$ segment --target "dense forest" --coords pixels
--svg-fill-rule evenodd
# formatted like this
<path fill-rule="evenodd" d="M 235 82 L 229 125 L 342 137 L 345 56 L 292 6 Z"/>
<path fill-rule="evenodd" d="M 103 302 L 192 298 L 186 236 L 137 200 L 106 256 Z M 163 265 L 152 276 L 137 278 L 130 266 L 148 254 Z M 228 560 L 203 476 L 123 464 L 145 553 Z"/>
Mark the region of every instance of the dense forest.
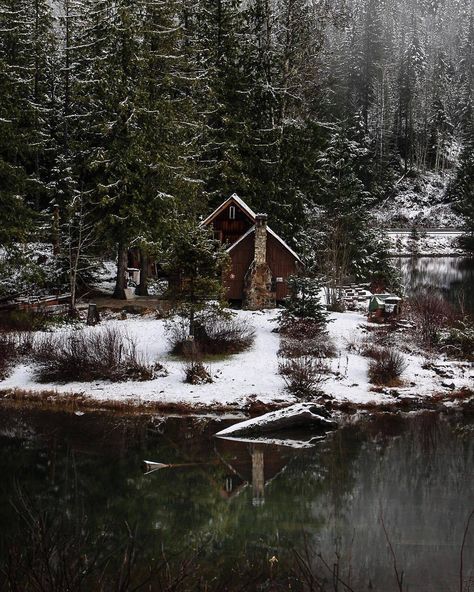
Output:
<path fill-rule="evenodd" d="M 471 0 L 54 0 L 0 0 L 0 243 L 12 253 L 18 243 L 53 242 L 57 251 L 68 245 L 68 268 L 79 274 L 81 257 L 114 251 L 121 262 L 130 245 L 157 254 L 179 229 L 181 218 L 196 219 L 236 191 L 256 210 L 268 212 L 274 228 L 304 252 L 331 240 L 328 233 L 346 236 L 355 254 L 344 256 L 360 265 L 378 251 L 371 209 L 392 194 L 401 178 L 431 171 L 452 175 L 447 195 L 473 229 L 474 221 L 474 10 Z"/>

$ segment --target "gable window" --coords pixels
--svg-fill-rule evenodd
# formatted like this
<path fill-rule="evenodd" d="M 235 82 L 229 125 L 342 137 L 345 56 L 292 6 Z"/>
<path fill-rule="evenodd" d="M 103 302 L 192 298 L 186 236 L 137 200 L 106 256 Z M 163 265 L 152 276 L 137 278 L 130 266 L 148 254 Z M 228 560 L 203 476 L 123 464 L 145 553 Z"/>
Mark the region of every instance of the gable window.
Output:
<path fill-rule="evenodd" d="M 229 219 L 231 220 L 235 220 L 236 210 L 235 206 L 230 206 L 229 209 Z"/>

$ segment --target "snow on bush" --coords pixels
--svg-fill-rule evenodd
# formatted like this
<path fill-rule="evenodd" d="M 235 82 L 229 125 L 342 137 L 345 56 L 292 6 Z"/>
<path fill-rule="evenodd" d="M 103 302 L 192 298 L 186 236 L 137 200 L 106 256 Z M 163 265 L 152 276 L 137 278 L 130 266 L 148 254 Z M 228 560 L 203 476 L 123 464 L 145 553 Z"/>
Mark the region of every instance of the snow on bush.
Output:
<path fill-rule="evenodd" d="M 130 380 L 140 381 L 151 380 L 154 376 L 154 367 L 146 363 L 144 359 L 138 354 L 136 341 L 125 334 L 116 327 L 109 327 L 97 331 L 81 330 L 58 334 L 45 335 L 35 342 L 33 352 L 33 359 L 37 363 L 36 376 L 40 382 L 61 382 L 65 383 L 74 381 L 85 382 L 96 380 L 108 380 L 115 382 Z"/>

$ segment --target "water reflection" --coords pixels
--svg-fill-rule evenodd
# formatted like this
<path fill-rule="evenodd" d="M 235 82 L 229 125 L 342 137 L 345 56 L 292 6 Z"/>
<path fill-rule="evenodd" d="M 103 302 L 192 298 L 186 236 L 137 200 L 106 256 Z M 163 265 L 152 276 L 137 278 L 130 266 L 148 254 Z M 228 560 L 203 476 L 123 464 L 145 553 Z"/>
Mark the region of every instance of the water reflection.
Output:
<path fill-rule="evenodd" d="M 418 289 L 438 290 L 442 293 L 456 306 L 462 306 L 474 314 L 474 300 L 472 296 L 474 288 L 474 260 L 468 258 L 446 257 L 416 257 L 414 258 L 400 258 L 396 260 L 401 273 L 402 280 L 408 294 L 412 293 Z"/>
<path fill-rule="evenodd" d="M 392 547 L 400 573 L 404 572 L 404 590 L 458 590 L 460 550 L 468 514 L 474 506 L 474 424 L 458 418 L 425 414 L 407 419 L 382 414 L 356 426 L 350 424 L 309 448 L 293 448 L 269 444 L 216 439 L 212 435 L 224 426 L 222 422 L 191 419 L 116 418 L 103 414 L 75 415 L 8 411 L 4 409 L 0 417 L 0 453 L 3 478 L 0 483 L 0 565 L 4 565 L 13 543 L 29 541 L 25 527 L 12 510 L 10 500 L 16 500 L 19 486 L 36 505 L 62 517 L 61 527 L 64 537 L 77 522 L 93 547 L 106 534 L 107 544 L 100 543 L 101 553 L 115 549 L 114 543 L 123 539 L 124 523 L 137 528 L 140 550 L 135 568 L 137 581 L 163 553 L 178 558 L 200 549 L 193 575 L 209 586 L 208 590 L 232 590 L 228 574 L 234 574 L 240 586 L 248 576 L 247 590 L 256 590 L 271 577 L 301 576 L 295 556 L 309 557 L 305 569 L 333 581 L 322 559 L 354 590 L 398 590 L 393 565 Z M 474 536 L 469 531 L 464 552 L 464 575 L 467 580 L 474 567 Z M 142 465 L 144 457 L 175 465 L 144 476 Z M 108 560 L 111 572 L 120 569 L 122 555 Z M 293 590 L 310 588 L 292 579 Z M 269 558 L 278 557 L 278 566 L 270 569 Z"/>

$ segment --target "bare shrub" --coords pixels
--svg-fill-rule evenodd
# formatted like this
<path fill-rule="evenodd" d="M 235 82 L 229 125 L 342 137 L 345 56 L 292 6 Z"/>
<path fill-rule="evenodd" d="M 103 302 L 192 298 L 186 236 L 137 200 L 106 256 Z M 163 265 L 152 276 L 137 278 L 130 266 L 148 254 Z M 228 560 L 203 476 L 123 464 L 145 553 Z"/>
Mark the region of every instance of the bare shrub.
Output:
<path fill-rule="evenodd" d="M 287 322 L 281 322 L 280 327 L 280 334 L 290 339 L 311 339 L 319 337 L 322 335 L 327 335 L 325 328 L 318 320 L 310 319 L 311 318 L 295 319 L 293 318 Z"/>
<path fill-rule="evenodd" d="M 311 356 L 301 356 L 301 357 L 286 359 L 279 363 L 279 372 L 286 384 L 288 391 L 295 396 L 302 399 L 309 399 L 321 393 L 321 385 L 325 379 L 324 374 L 328 373 L 328 368 L 322 361 Z"/>
<path fill-rule="evenodd" d="M 0 332 L 0 380 L 6 378 L 10 372 L 12 368 L 19 358 L 30 353 L 32 349 L 32 334 L 27 332 L 23 333 L 9 332 Z"/>
<path fill-rule="evenodd" d="M 12 365 L 17 356 L 17 345 L 15 337 L 13 334 L 2 332 L 0 335 L 0 379 L 6 378 Z"/>
<path fill-rule="evenodd" d="M 410 300 L 408 304 L 409 313 L 416 326 L 415 333 L 422 345 L 429 347 L 435 346 L 438 342 L 439 332 L 444 328 L 451 326 L 456 320 L 456 315 L 450 304 L 440 294 L 423 291 L 414 295 Z"/>
<path fill-rule="evenodd" d="M 208 384 L 214 382 L 208 370 L 202 362 L 193 362 L 191 361 L 185 364 L 185 382 L 191 384 L 195 385 Z"/>
<path fill-rule="evenodd" d="M 154 375 L 153 367 L 147 365 L 138 353 L 136 342 L 131 338 L 123 334 L 118 328 L 108 327 L 99 331 L 90 331 L 84 330 L 44 336 L 35 343 L 33 351 L 33 359 L 38 365 L 36 372 L 37 379 L 43 382 L 68 382 L 75 381 L 84 382 L 96 380 L 109 380 L 115 382 L 130 380 L 151 380 Z"/>
<path fill-rule="evenodd" d="M 212 315 L 195 322 L 194 341 L 202 355 L 229 354 L 235 354 L 246 350 L 253 344 L 255 337 L 255 331 L 247 322 L 241 319 L 230 318 Z M 175 322 L 169 325 L 169 338 L 172 348 L 172 353 L 187 356 L 185 348 L 189 346 L 189 338 L 187 324 Z"/>
<path fill-rule="evenodd" d="M 54 314 L 46 308 L 34 310 L 13 310 L 0 313 L 0 331 L 23 332 L 29 332 L 42 331 L 58 325 L 66 324 L 73 324 L 77 322 L 77 319 L 73 319 L 67 315 L 63 314 Z"/>
<path fill-rule="evenodd" d="M 386 348 L 390 349 L 390 341 L 391 339 L 387 331 L 378 331 L 369 333 L 369 334 L 364 336 L 360 341 L 358 351 L 362 356 L 376 359 L 379 355 L 381 349 Z"/>
<path fill-rule="evenodd" d="M 396 385 L 399 381 L 401 376 L 408 366 L 402 354 L 392 348 L 379 348 L 378 350 L 374 349 L 371 356 L 372 358 L 369 364 L 368 374 L 371 383 L 378 385 L 387 385 L 385 386 Z"/>
<path fill-rule="evenodd" d="M 304 356 L 313 356 L 317 358 L 332 358 L 336 356 L 336 347 L 333 341 L 327 333 L 320 333 L 314 337 L 306 339 L 301 339 L 282 337 L 278 355 L 283 357 L 294 358 Z"/>

